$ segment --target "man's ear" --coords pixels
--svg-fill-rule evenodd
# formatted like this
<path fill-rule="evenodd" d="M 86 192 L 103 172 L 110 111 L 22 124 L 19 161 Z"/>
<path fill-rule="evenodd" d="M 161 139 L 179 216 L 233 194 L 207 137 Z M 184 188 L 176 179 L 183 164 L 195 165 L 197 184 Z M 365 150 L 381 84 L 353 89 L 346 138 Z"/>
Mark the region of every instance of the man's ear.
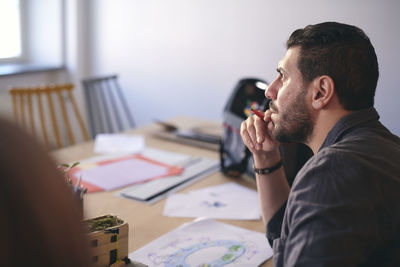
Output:
<path fill-rule="evenodd" d="M 312 107 L 317 110 L 323 109 L 323 108 L 331 102 L 335 93 L 335 87 L 334 82 L 330 76 L 326 75 L 322 75 L 314 79 L 312 82 L 313 87 L 312 88 Z"/>

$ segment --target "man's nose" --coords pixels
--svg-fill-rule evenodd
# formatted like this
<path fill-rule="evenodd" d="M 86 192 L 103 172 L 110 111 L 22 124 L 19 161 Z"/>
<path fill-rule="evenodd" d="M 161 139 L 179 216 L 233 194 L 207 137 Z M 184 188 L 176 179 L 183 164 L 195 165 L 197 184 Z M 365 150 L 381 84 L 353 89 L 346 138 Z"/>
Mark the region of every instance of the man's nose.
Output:
<path fill-rule="evenodd" d="M 277 87 L 278 79 L 275 79 L 268 87 L 265 91 L 265 97 L 272 100 L 275 99 L 276 99 L 277 91 L 278 88 Z"/>

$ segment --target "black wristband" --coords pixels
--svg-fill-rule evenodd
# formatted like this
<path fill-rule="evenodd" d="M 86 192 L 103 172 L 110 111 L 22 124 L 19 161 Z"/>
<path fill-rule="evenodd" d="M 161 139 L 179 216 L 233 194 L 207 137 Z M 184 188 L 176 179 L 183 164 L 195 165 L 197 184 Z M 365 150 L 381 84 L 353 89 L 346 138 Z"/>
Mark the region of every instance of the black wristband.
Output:
<path fill-rule="evenodd" d="M 277 164 L 269 168 L 263 168 L 261 169 L 255 168 L 254 164 L 253 166 L 255 173 L 262 175 L 267 174 L 269 174 L 278 169 L 282 166 L 282 160 L 280 160 Z"/>

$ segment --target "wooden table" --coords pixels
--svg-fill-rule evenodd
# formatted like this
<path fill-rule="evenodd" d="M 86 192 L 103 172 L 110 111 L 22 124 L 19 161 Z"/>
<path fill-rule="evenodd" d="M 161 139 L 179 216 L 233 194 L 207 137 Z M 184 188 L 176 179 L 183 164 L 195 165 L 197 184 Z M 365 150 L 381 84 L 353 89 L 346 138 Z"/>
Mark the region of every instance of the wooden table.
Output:
<path fill-rule="evenodd" d="M 94 193 L 88 194 L 84 197 L 84 214 L 85 218 L 90 218 L 111 213 L 125 220 L 129 223 L 129 251 L 131 252 L 174 229 L 186 222 L 190 222 L 194 218 L 175 218 L 163 216 L 163 211 L 165 203 L 164 199 L 152 205 L 148 205 L 143 203 L 115 196 L 115 191 Z M 161 126 L 156 124 L 153 124 L 138 128 L 127 132 L 134 134 L 141 134 L 145 136 L 146 146 L 160 149 L 192 155 L 218 158 L 218 152 L 210 150 L 166 141 L 152 136 L 153 133 L 162 130 Z M 84 143 L 54 151 L 53 150 L 52 155 L 58 163 L 67 163 L 76 161 L 95 156 L 93 149 L 93 141 Z M 182 190 L 183 192 L 234 181 L 242 185 L 255 189 L 256 185 L 254 181 L 250 179 L 238 179 L 226 177 L 222 173 L 217 172 L 193 184 Z M 178 117 L 168 121 L 182 128 L 189 128 L 197 126 L 216 129 L 221 127 L 218 123 L 197 119 L 185 117 Z M 261 219 L 252 221 L 244 220 L 217 220 L 222 222 L 252 230 L 265 233 L 265 227 Z M 261 266 L 273 266 L 272 258 Z"/>

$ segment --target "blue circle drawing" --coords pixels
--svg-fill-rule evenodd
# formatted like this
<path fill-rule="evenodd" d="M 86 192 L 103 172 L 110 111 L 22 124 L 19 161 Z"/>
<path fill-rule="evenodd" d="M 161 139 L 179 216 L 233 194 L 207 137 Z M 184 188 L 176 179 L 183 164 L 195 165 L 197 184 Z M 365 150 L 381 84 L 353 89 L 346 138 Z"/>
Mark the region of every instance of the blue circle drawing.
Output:
<path fill-rule="evenodd" d="M 206 267 L 221 267 L 232 262 L 244 254 L 246 249 L 244 244 L 238 241 L 228 240 L 217 240 L 215 241 L 210 241 L 201 243 L 191 246 L 187 248 L 181 249 L 175 253 L 170 255 L 167 259 L 165 263 L 165 267 L 190 267 L 190 265 L 186 263 L 186 258 L 190 255 L 202 249 L 213 247 L 225 247 L 227 250 L 220 258 L 214 261 L 210 262 L 206 262 L 197 266 Z"/>

